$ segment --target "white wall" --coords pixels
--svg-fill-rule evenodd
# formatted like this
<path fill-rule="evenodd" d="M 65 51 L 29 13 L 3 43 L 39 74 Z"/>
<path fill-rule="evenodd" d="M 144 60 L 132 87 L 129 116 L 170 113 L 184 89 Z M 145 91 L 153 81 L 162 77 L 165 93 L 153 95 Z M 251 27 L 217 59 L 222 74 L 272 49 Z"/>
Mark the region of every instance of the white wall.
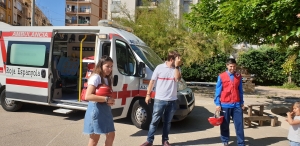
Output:
<path fill-rule="evenodd" d="M 119 12 L 122 10 L 118 7 L 121 3 L 121 8 L 122 6 L 124 7 L 128 10 L 131 16 L 133 16 L 135 12 L 137 3 L 137 0 L 108 0 L 108 9 L 107 13 L 109 21 L 112 17 L 120 16 Z M 195 4 L 201 1 L 199 0 L 192 0 L 191 2 L 188 0 L 172 0 L 174 8 L 173 9 L 175 14 L 177 18 L 180 18 L 181 17 L 183 13 L 189 13 L 190 11 L 190 4 Z M 113 4 L 114 3 L 116 4 Z"/>
<path fill-rule="evenodd" d="M 109 20 L 114 17 L 120 16 L 122 17 L 121 13 L 124 8 L 128 11 L 127 14 L 128 12 L 131 16 L 135 16 L 134 15 L 136 8 L 136 0 L 108 0 L 108 9 L 107 13 L 108 17 Z M 124 15 L 123 17 L 125 17 Z"/>

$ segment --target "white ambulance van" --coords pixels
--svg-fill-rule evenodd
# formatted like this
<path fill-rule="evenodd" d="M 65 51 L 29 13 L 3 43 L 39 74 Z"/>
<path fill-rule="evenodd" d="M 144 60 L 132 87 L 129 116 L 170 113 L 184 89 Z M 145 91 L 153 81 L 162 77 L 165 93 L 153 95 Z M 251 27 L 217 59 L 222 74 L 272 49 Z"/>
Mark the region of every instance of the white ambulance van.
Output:
<path fill-rule="evenodd" d="M 73 110 L 87 110 L 87 102 L 80 96 L 90 73 L 89 64 L 96 64 L 101 56 L 108 55 L 114 60 L 113 67 L 113 94 L 116 100 L 115 105 L 111 107 L 115 119 L 130 117 L 135 126 L 142 129 L 147 129 L 150 123 L 153 105 L 147 105 L 144 100 L 152 73 L 157 65 L 163 62 L 142 40 L 130 32 L 131 29 L 115 24 L 111 21 L 107 20 L 100 20 L 97 26 L 63 26 L 59 27 L 53 26 L 11 26 L 4 23 L 0 23 L 0 47 L 1 51 L 0 60 L 0 93 L 1 104 L 4 110 L 12 112 L 17 111 L 22 107 L 22 103 L 30 103 L 48 106 L 59 107 L 53 112 L 63 113 L 67 114 Z M 178 84 L 178 110 L 174 116 L 172 121 L 179 121 L 184 119 L 193 109 L 195 104 L 194 95 L 191 89 L 187 87 L 183 79 Z M 155 93 L 153 91 L 151 97 L 154 97 Z"/>

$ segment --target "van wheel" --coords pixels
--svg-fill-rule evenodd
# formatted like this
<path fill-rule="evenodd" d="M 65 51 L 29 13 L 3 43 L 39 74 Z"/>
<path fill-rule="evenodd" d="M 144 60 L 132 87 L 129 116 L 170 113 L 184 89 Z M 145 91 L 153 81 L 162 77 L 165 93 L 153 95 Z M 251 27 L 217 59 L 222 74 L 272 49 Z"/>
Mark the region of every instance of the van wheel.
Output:
<path fill-rule="evenodd" d="M 1 93 L 0 97 L 1 103 L 2 106 L 4 110 L 12 112 L 14 112 L 18 110 L 22 107 L 22 103 L 20 102 L 15 101 L 6 99 L 6 93 L 5 95 L 6 91 L 5 93 L 6 90 L 3 90 Z"/>
<path fill-rule="evenodd" d="M 133 105 L 131 113 L 131 120 L 136 127 L 144 130 L 148 130 L 149 128 L 150 123 L 152 118 L 152 113 L 150 109 L 150 106 L 146 104 L 144 100 L 140 99 L 141 100 L 136 100 L 134 104 Z"/>

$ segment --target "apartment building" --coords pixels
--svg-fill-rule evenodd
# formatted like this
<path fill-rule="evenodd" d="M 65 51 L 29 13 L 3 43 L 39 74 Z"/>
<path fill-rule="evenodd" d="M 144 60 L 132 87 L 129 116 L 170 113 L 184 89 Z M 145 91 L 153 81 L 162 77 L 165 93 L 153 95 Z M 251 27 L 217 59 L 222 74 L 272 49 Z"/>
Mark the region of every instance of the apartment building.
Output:
<path fill-rule="evenodd" d="M 145 8 L 145 6 L 143 6 L 143 0 L 108 0 L 108 19 L 111 19 L 117 17 L 122 17 L 122 10 L 126 9 L 132 17 L 135 13 L 137 9 L 141 8 Z M 188 13 L 191 11 L 191 7 L 194 3 L 195 4 L 199 3 L 200 0 L 172 0 L 173 10 L 174 15 L 178 18 L 180 18 L 182 17 L 184 13 Z M 159 3 L 163 1 L 164 0 L 149 0 L 151 3 L 149 7 L 150 8 L 156 8 Z"/>
<path fill-rule="evenodd" d="M 13 15 L 13 24 L 11 25 L 22 26 L 31 26 L 31 18 L 32 10 L 31 5 L 32 1 L 30 0 L 14 0 L 13 6 L 14 4 Z M 52 26 L 52 25 L 49 20 L 41 10 L 39 7 L 35 6 L 35 20 L 34 25 L 37 26 Z"/>
<path fill-rule="evenodd" d="M 65 25 L 68 26 L 87 26 L 91 25 L 92 26 L 96 26 L 99 20 L 103 19 L 107 19 L 107 14 L 108 8 L 107 10 L 108 4 L 108 0 L 66 0 L 66 14 L 65 19 L 66 17 Z"/>
<path fill-rule="evenodd" d="M 12 15 L 13 5 L 13 0 L 0 0 L 0 21 L 10 24 L 12 24 L 13 19 Z"/>

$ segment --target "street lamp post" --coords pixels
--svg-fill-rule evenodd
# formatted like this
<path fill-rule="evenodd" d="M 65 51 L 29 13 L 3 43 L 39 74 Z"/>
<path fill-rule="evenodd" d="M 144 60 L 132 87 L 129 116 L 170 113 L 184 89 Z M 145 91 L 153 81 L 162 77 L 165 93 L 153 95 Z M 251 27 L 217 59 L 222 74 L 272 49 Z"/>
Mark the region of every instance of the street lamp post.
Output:
<path fill-rule="evenodd" d="M 35 20 L 35 0 L 32 0 L 31 7 L 32 11 L 31 16 L 31 26 L 34 26 Z"/>

